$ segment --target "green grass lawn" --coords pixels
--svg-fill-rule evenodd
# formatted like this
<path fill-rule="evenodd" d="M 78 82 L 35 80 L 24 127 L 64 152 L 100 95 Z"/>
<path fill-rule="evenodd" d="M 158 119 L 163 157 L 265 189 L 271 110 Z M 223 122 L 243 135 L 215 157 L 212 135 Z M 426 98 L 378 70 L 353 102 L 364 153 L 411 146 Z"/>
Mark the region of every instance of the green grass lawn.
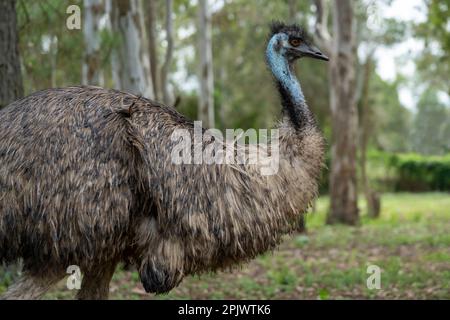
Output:
<path fill-rule="evenodd" d="M 365 203 L 360 200 L 360 207 L 362 216 L 361 225 L 357 227 L 338 226 L 325 226 L 324 223 L 329 200 L 326 196 L 319 199 L 317 205 L 317 212 L 308 215 L 308 233 L 304 235 L 295 235 L 287 237 L 279 249 L 233 271 L 187 278 L 169 294 L 157 296 L 145 294 L 139 282 L 137 272 L 118 270 L 113 278 L 110 297 L 114 299 L 355 299 L 450 299 L 450 195 L 442 193 L 431 193 L 427 194 L 385 194 L 382 198 L 382 216 L 376 220 L 369 220 L 365 215 Z M 368 290 L 366 285 L 367 273 L 367 266 L 374 264 L 381 268 L 381 289 Z M 63 281 L 58 287 L 47 294 L 47 299 L 73 298 L 74 293 L 66 289 Z"/>

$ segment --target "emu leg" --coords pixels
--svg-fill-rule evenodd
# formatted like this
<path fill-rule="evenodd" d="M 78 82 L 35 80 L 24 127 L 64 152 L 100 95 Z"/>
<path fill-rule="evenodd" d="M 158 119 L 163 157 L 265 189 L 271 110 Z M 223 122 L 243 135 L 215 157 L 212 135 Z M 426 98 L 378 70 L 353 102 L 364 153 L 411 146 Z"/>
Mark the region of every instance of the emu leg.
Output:
<path fill-rule="evenodd" d="M 0 300 L 28 300 L 39 299 L 54 285 L 64 277 L 64 275 L 47 275 L 44 277 L 34 276 L 24 273 L 19 279 L 19 280 L 9 287 L 6 293 L 0 297 Z"/>
<path fill-rule="evenodd" d="M 104 300 L 108 299 L 109 293 L 109 284 L 116 268 L 117 263 L 112 263 L 112 264 L 104 266 L 98 269 L 93 270 L 84 274 L 83 279 L 81 284 L 81 288 L 77 295 L 77 299 L 84 300 Z"/>

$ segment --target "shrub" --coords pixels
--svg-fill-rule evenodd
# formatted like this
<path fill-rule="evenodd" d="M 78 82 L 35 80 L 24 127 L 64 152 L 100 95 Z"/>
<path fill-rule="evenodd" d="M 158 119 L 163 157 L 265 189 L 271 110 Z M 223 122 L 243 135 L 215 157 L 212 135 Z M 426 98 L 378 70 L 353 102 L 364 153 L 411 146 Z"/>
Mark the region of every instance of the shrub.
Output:
<path fill-rule="evenodd" d="M 410 191 L 415 192 L 438 191 L 450 191 L 450 154 L 443 156 L 427 156 L 414 153 L 402 154 L 393 154 L 373 149 L 369 149 L 367 153 L 367 174 L 373 188 L 380 192 Z M 320 194 L 326 194 L 329 190 L 329 177 L 331 165 L 330 153 L 326 153 L 326 167 L 322 173 L 322 177 L 320 181 Z M 360 179 L 360 166 L 357 164 L 358 176 Z M 358 187 L 361 188 L 361 181 L 358 181 Z"/>
<path fill-rule="evenodd" d="M 417 154 L 396 154 L 390 156 L 389 165 L 391 167 L 395 170 L 396 174 L 395 182 L 394 186 L 396 191 L 450 191 L 450 155 L 444 156 L 424 156 Z"/>

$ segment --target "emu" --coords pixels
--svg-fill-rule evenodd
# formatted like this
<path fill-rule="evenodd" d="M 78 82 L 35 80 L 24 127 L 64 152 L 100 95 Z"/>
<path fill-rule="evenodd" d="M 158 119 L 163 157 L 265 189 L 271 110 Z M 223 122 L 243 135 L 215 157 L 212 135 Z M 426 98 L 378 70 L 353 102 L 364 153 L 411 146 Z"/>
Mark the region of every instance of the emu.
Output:
<path fill-rule="evenodd" d="M 78 265 L 83 275 L 81 287 L 76 296 L 80 299 L 108 299 L 109 284 L 117 264 L 125 261 L 135 264 L 145 291 L 153 293 L 165 293 L 175 287 L 188 275 L 230 268 L 276 247 L 285 235 L 292 231 L 294 223 L 307 209 L 317 193 L 317 181 L 323 165 L 324 141 L 293 72 L 293 62 L 302 57 L 329 60 L 311 42 L 305 31 L 299 26 L 273 23 L 267 46 L 266 59 L 280 94 L 283 116 L 279 126 L 279 171 L 272 175 L 261 175 L 258 164 L 174 164 L 170 154 L 176 143 L 170 137 L 176 129 L 193 130 L 194 124 L 172 108 L 129 93 L 89 86 L 43 90 L 12 103 L 0 112 L 0 263 L 12 263 L 22 258 L 23 268 L 22 277 L 7 290 L 3 299 L 38 299 L 56 283 L 65 277 L 67 266 Z"/>

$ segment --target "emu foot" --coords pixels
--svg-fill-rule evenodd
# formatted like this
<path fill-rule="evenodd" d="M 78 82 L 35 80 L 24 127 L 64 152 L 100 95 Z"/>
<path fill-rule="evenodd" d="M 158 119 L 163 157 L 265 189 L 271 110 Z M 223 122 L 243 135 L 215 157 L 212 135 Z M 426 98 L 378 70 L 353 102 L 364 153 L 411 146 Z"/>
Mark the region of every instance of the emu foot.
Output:
<path fill-rule="evenodd" d="M 143 265 L 140 270 L 140 278 L 146 292 L 149 293 L 155 293 L 157 294 L 168 293 L 170 290 L 179 285 L 183 278 L 182 273 L 178 270 L 170 270 L 160 264 L 154 262 L 150 262 Z"/>

